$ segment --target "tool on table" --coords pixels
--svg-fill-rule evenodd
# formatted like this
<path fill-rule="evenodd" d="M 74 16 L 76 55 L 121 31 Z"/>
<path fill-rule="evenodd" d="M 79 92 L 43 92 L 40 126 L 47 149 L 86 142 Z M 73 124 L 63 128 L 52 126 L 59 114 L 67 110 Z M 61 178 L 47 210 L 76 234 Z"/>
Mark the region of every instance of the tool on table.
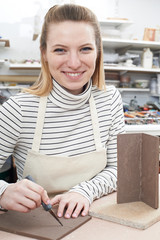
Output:
<path fill-rule="evenodd" d="M 50 204 L 46 204 L 42 201 L 41 203 L 45 211 L 48 211 L 61 225 L 62 227 L 63 225 L 56 215 L 52 210 L 52 205 Z M 35 182 L 31 176 L 29 175 L 25 177 L 27 178 L 25 179 L 31 180 L 29 181 Z"/>

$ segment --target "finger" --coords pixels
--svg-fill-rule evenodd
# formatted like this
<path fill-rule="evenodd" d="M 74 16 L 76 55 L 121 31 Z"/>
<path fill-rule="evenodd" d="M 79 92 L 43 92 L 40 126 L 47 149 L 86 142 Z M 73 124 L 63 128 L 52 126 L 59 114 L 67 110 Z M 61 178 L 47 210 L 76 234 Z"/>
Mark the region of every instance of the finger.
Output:
<path fill-rule="evenodd" d="M 28 209 L 28 210 L 32 210 L 36 208 L 37 206 L 36 202 L 33 200 L 24 196 L 23 196 L 19 198 L 19 203 L 18 201 L 19 205 L 21 205 Z"/>
<path fill-rule="evenodd" d="M 27 189 L 24 196 L 29 200 L 33 201 L 35 203 L 35 207 L 32 208 L 39 207 L 41 204 L 41 195 L 35 192 L 28 189 Z"/>
<path fill-rule="evenodd" d="M 39 207 L 41 203 L 40 199 L 41 199 L 40 195 L 34 192 L 27 188 L 26 187 L 22 194 L 22 191 L 21 193 L 17 192 L 12 192 L 12 194 L 8 194 L 7 196 L 7 190 L 5 191 L 3 197 L 2 195 L 1 202 L 2 206 L 5 206 L 6 209 L 11 210 L 17 210 L 15 209 L 17 205 L 21 205 L 25 208 L 26 206 L 26 210 L 24 210 L 26 213 L 27 209 L 35 209 L 38 205 Z"/>
<path fill-rule="evenodd" d="M 68 205 L 66 212 L 64 216 L 66 218 L 70 218 L 73 212 L 77 205 L 77 202 L 70 202 Z"/>
<path fill-rule="evenodd" d="M 44 190 L 45 189 L 36 183 L 29 181 L 31 180 L 25 179 L 23 181 L 24 183 L 27 187 L 28 188 L 33 191 L 41 195 L 43 194 Z"/>
<path fill-rule="evenodd" d="M 42 194 L 41 199 L 45 204 L 51 204 L 51 200 L 49 198 L 46 190 L 44 190 Z"/>
<path fill-rule="evenodd" d="M 29 185 L 28 187 L 35 193 L 33 197 L 33 193 L 32 195 L 32 199 L 35 200 L 36 200 L 37 204 L 37 206 L 40 206 L 41 205 L 41 201 L 42 201 L 46 204 L 50 204 L 50 200 L 49 198 L 46 190 L 44 190 L 44 188 L 39 185 L 35 183 L 30 181 L 31 180 L 27 180 L 27 181 Z M 38 197 L 39 194 L 39 199 Z"/>
<path fill-rule="evenodd" d="M 50 203 L 53 205 L 59 204 L 61 197 L 61 195 L 56 195 L 55 197 L 50 200 Z"/>
<path fill-rule="evenodd" d="M 88 203 L 86 204 L 84 204 L 83 211 L 81 213 L 82 216 L 84 216 L 88 215 L 89 209 L 90 204 Z"/>
<path fill-rule="evenodd" d="M 77 218 L 82 210 L 83 210 L 84 206 L 82 203 L 78 203 L 72 215 L 73 218 Z"/>
<path fill-rule="evenodd" d="M 62 200 L 60 200 L 57 213 L 58 217 L 62 217 L 64 213 L 64 211 L 68 203 L 66 201 Z"/>
<path fill-rule="evenodd" d="M 18 212 L 27 213 L 31 211 L 30 209 L 25 206 L 21 204 L 16 203 L 14 206 L 14 208 L 13 206 L 11 210 L 18 211 Z M 8 210 L 10 210 L 9 208 Z"/>
<path fill-rule="evenodd" d="M 35 205 L 33 204 L 35 203 L 31 203 L 31 205 L 29 202 L 27 203 L 28 200 L 26 198 L 26 201 L 24 197 L 24 199 L 20 198 L 19 197 L 19 202 L 17 201 L 12 200 L 8 201 L 7 201 L 6 205 L 3 205 L 4 208 L 8 210 L 12 210 L 27 213 L 25 212 L 29 212 L 31 209 L 30 207 Z M 27 207 L 28 205 L 29 207 Z"/>

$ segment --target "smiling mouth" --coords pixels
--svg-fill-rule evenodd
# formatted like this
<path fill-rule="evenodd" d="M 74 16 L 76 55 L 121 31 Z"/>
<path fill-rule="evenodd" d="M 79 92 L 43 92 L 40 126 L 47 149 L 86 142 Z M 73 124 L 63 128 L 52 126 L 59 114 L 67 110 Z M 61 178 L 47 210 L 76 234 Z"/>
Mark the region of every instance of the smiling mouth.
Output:
<path fill-rule="evenodd" d="M 81 72 L 72 73 L 70 72 L 65 72 L 66 75 L 73 77 L 77 77 L 81 75 L 83 73 Z"/>

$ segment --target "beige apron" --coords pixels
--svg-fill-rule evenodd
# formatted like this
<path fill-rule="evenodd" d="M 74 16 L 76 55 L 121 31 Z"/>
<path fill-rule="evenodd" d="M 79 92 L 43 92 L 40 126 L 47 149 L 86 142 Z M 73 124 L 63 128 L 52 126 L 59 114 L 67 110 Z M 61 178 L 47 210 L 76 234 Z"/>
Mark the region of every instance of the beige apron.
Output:
<path fill-rule="evenodd" d="M 44 121 L 45 117 L 45 113 L 47 101 L 47 97 L 41 97 L 40 100 L 38 113 L 37 122 L 35 133 L 33 141 L 32 150 L 29 149 L 24 169 L 23 176 L 31 175 L 36 182 L 40 185 L 44 187 L 48 194 L 56 194 L 62 192 L 68 191 L 72 187 L 81 182 L 89 180 L 102 170 L 107 165 L 106 149 L 102 147 L 100 136 L 98 118 L 95 103 L 93 97 L 91 96 L 89 101 L 90 105 L 90 109 L 95 142 L 96 147 L 96 151 L 91 152 L 75 156 L 70 157 L 62 156 L 50 156 L 40 153 L 39 150 L 43 128 Z"/>

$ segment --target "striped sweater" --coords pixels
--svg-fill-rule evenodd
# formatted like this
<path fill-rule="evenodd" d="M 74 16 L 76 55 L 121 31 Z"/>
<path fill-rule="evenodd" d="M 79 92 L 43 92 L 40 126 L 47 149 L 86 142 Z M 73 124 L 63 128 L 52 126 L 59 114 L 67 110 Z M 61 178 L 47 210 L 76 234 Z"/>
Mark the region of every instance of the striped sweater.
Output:
<path fill-rule="evenodd" d="M 91 202 L 96 199 L 113 191 L 116 190 L 117 174 L 117 134 L 124 133 L 124 124 L 122 104 L 120 93 L 112 86 L 107 86 L 107 91 L 101 91 L 95 87 L 90 82 L 84 92 L 78 95 L 74 95 L 68 92 L 55 81 L 53 79 L 53 89 L 48 97 L 46 111 L 45 119 L 40 147 L 39 152 L 48 155 L 74 156 L 97 150 L 95 148 L 93 132 L 89 107 L 89 99 L 92 92 L 95 101 L 98 117 L 102 146 L 106 148 L 107 154 L 107 165 L 105 169 L 90 180 L 82 182 L 70 189 L 70 191 L 78 192 L 87 198 Z M 28 93 L 20 93 L 11 97 L 0 109 L 0 169 L 6 160 L 11 154 L 14 156 L 17 169 L 18 179 L 21 180 L 28 150 L 31 149 L 36 124 L 39 101 L 39 97 Z M 6 182 L 0 180 L 0 193 L 2 193 L 7 186 Z"/>

